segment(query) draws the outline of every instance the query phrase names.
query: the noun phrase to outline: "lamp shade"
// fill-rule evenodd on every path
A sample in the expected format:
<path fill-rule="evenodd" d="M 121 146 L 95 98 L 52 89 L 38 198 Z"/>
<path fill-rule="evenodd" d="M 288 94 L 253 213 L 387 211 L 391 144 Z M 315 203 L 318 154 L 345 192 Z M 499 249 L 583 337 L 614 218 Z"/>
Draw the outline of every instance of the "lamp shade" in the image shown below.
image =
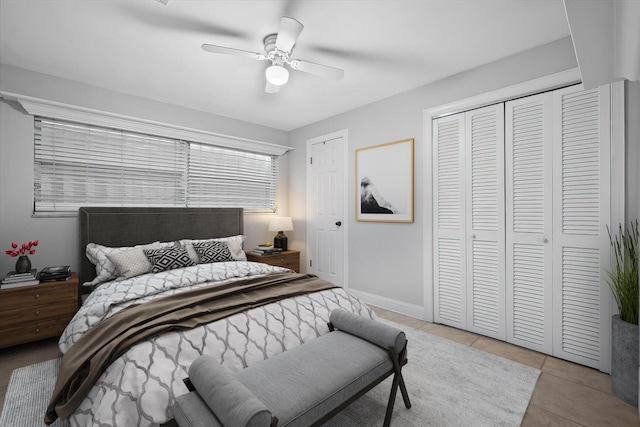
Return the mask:
<path fill-rule="evenodd" d="M 289 231 L 293 230 L 292 218 L 288 217 L 275 217 L 270 220 L 269 226 L 269 231 Z"/>
<path fill-rule="evenodd" d="M 287 69 L 280 65 L 272 65 L 267 68 L 265 72 L 267 81 L 272 84 L 279 86 L 283 85 L 287 82 L 289 77 L 289 73 Z"/>

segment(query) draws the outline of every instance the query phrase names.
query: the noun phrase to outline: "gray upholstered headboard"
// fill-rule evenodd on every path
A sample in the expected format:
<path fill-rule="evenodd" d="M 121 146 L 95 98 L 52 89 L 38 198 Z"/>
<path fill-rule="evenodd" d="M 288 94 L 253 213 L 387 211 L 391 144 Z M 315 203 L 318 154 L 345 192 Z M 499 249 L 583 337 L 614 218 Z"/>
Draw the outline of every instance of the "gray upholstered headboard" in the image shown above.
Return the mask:
<path fill-rule="evenodd" d="M 239 208 L 133 208 L 111 207 L 84 207 L 79 209 L 81 233 L 80 251 L 81 253 L 80 284 L 92 280 L 95 276 L 95 268 L 84 254 L 87 243 L 95 243 L 111 247 L 130 246 L 158 241 L 162 242 L 189 239 L 224 237 L 243 234 L 243 209 Z"/>

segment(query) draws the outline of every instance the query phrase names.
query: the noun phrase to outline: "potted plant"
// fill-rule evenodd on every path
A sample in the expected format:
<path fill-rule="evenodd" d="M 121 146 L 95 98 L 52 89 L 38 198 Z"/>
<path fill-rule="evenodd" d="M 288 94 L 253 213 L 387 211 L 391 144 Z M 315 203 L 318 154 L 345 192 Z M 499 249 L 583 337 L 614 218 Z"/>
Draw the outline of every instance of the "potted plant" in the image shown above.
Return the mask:
<path fill-rule="evenodd" d="M 638 324 L 639 302 L 638 269 L 638 247 L 639 235 L 638 224 L 637 220 L 631 223 L 631 230 L 623 230 L 620 224 L 618 232 L 614 237 L 609 231 L 609 236 L 614 255 L 612 269 L 608 271 L 608 283 L 617 304 L 619 314 L 613 316 L 612 324 L 611 380 L 613 393 L 626 402 L 634 406 L 638 406 L 638 389 L 639 335 Z"/>

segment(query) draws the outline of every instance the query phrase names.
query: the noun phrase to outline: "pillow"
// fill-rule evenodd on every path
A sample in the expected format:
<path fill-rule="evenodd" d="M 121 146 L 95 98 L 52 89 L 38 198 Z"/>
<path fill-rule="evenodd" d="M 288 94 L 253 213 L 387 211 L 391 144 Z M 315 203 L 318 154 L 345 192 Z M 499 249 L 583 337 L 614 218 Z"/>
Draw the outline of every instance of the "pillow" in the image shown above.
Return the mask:
<path fill-rule="evenodd" d="M 244 241 L 246 236 L 242 235 L 235 235 L 237 236 L 223 237 L 225 238 L 203 239 L 198 240 L 190 239 L 183 239 L 178 242 L 180 246 L 184 246 L 189 250 L 191 245 L 195 243 L 207 242 L 208 243 L 216 241 L 219 242 L 227 242 L 232 257 L 237 261 L 245 261 L 247 260 L 245 252 L 242 249 L 242 245 Z M 192 256 L 196 256 L 197 252 L 191 248 L 192 252 L 191 253 Z M 197 258 L 193 262 L 200 262 Z"/>
<path fill-rule="evenodd" d="M 194 243 L 193 246 L 197 252 L 201 263 L 212 263 L 230 261 L 235 261 L 229 249 L 228 242 L 213 241 L 211 242 L 206 242 Z"/>
<path fill-rule="evenodd" d="M 119 276 L 114 280 L 120 281 L 143 274 L 148 273 L 151 271 L 152 266 L 142 249 L 158 249 L 162 248 L 161 243 L 157 242 L 143 247 L 136 247 L 119 252 L 106 253 L 107 258 L 115 265 Z"/>
<path fill-rule="evenodd" d="M 86 247 L 85 253 L 90 262 L 96 267 L 96 278 L 90 282 L 83 284 L 86 286 L 92 286 L 118 278 L 118 270 L 116 266 L 106 255 L 125 251 L 134 248 L 143 248 L 148 245 L 139 245 L 132 247 L 109 247 L 93 243 L 89 243 Z M 167 245 L 174 245 L 174 242 L 161 243 L 159 242 L 155 242 L 151 244 L 158 244 L 162 246 Z"/>
<path fill-rule="evenodd" d="M 167 247 L 169 248 L 157 249 L 144 249 L 144 253 L 151 263 L 152 265 L 151 272 L 155 273 L 163 271 L 196 265 L 190 258 L 186 248 L 182 247 Z"/>
<path fill-rule="evenodd" d="M 263 402 L 258 399 L 255 394 L 234 377 L 226 368 L 221 365 L 212 356 L 199 356 L 194 360 L 189 369 L 189 377 L 201 398 L 224 426 L 265 427 L 272 425 L 272 414 Z"/>
<path fill-rule="evenodd" d="M 185 246 L 185 248 L 187 251 L 189 256 L 193 262 L 197 264 L 201 262 L 198 253 L 194 247 L 191 243 L 190 243 Z"/>

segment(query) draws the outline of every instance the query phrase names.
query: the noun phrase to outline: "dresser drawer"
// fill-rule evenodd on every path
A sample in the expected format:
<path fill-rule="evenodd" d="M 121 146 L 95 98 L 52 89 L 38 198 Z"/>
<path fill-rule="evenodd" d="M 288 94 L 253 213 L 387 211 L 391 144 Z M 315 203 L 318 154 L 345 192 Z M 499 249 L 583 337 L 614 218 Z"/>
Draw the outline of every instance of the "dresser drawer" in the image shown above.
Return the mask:
<path fill-rule="evenodd" d="M 16 325 L 12 327 L 0 327 L 0 348 L 11 346 L 61 335 L 72 316 L 63 317 L 46 320 L 26 323 L 21 325 Z"/>
<path fill-rule="evenodd" d="M 76 302 L 71 300 L 59 301 L 52 303 L 44 304 L 40 304 L 0 311 L 0 330 L 29 322 L 36 322 L 58 317 L 70 320 L 76 312 Z"/>
<path fill-rule="evenodd" d="M 77 298 L 76 287 L 73 283 L 61 282 L 52 282 L 50 283 L 41 283 L 41 284 L 3 290 L 0 295 L 0 311 L 10 310 L 22 307 L 50 304 L 62 301 L 73 301 L 77 305 L 76 298 Z"/>
<path fill-rule="evenodd" d="M 299 257 L 296 253 L 295 255 L 288 255 L 284 256 L 280 255 L 274 255 L 270 256 L 269 263 L 270 265 L 288 268 L 295 271 L 299 270 Z"/>
<path fill-rule="evenodd" d="M 292 251 L 284 251 L 280 254 L 268 255 L 259 255 L 249 252 L 245 253 L 248 261 L 264 263 L 275 266 L 288 268 L 296 272 L 300 272 L 300 252 L 291 250 Z"/>

